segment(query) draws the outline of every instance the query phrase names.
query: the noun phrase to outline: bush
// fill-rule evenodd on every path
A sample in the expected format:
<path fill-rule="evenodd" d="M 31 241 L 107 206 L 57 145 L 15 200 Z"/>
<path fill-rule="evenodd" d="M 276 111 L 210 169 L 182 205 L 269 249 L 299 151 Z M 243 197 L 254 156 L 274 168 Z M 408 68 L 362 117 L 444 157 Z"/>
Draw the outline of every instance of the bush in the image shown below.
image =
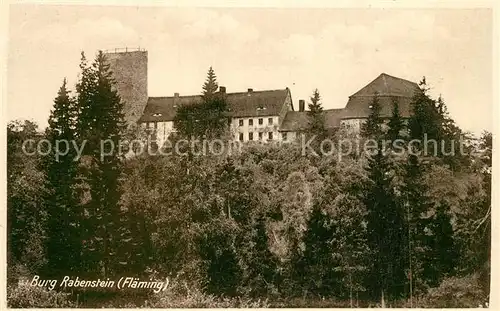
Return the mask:
<path fill-rule="evenodd" d="M 51 291 L 48 289 L 21 283 L 21 284 L 7 287 L 7 303 L 9 308 L 64 308 L 75 307 L 75 305 L 69 298 L 67 293 L 58 292 L 53 290 Z"/>
<path fill-rule="evenodd" d="M 465 277 L 453 277 L 445 278 L 438 287 L 429 289 L 428 293 L 422 296 L 417 298 L 414 307 L 425 308 L 468 308 L 487 307 L 489 303 L 489 295 L 482 290 L 479 283 L 479 279 L 477 274 L 473 274 Z M 409 307 L 408 301 L 404 307 Z"/>
<path fill-rule="evenodd" d="M 166 290 L 157 294 L 152 294 L 151 299 L 147 301 L 142 307 L 147 308 L 265 308 L 269 307 L 268 300 L 254 299 L 247 297 L 219 297 L 214 295 L 206 294 L 200 289 L 197 287 L 188 286 L 187 283 L 181 282 L 174 280 Z"/>

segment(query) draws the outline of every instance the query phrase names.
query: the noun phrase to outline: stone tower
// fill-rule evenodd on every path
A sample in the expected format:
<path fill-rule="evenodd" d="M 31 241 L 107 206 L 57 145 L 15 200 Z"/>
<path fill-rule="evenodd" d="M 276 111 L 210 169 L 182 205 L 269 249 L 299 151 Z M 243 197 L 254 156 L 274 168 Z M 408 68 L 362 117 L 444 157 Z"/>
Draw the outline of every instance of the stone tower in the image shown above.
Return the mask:
<path fill-rule="evenodd" d="M 147 82 L 147 75 L 148 55 L 147 51 L 139 49 L 132 50 L 128 49 L 121 49 L 119 52 L 117 49 L 113 51 L 106 51 L 105 54 L 114 78 L 116 88 L 124 104 L 124 110 L 125 120 L 129 126 L 138 122 L 148 101 Z"/>

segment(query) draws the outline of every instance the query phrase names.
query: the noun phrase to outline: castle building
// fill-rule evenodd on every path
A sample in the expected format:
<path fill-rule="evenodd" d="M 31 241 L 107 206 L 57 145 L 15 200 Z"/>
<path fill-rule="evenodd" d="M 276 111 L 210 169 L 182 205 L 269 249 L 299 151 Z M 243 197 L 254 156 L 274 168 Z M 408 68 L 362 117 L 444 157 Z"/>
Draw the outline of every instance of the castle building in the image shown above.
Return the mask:
<path fill-rule="evenodd" d="M 374 95 L 377 93 L 379 102 L 381 107 L 380 118 L 389 119 L 392 114 L 393 102 L 395 99 L 398 103 L 401 116 L 406 119 L 410 117 L 411 111 L 411 104 L 414 94 L 421 91 L 418 85 L 414 82 L 392 76 L 382 73 L 374 80 L 360 90 L 350 96 L 348 101 L 342 112 L 341 125 L 359 131 L 363 122 L 370 114 L 370 110 Z"/>
<path fill-rule="evenodd" d="M 226 88 L 222 86 L 218 89 L 220 94 L 224 94 L 229 106 L 229 113 L 231 117 L 231 121 L 230 128 L 235 140 L 245 141 L 266 141 L 281 140 L 282 138 L 279 131 L 281 124 L 289 111 L 293 111 L 293 107 L 290 90 L 287 88 L 276 90 L 255 91 L 249 88 L 246 92 L 226 93 Z M 137 122 L 146 128 L 153 129 L 154 134 L 157 142 L 160 146 L 167 138 L 174 129 L 173 122 L 176 114 L 176 110 L 179 106 L 201 101 L 201 95 L 185 96 L 181 96 L 176 92 L 174 96 L 166 97 L 149 97 L 147 104 L 140 119 Z"/>
<path fill-rule="evenodd" d="M 231 120 L 230 127 L 235 140 L 244 141 L 292 141 L 297 138 L 299 133 L 307 128 L 309 123 L 304 100 L 299 100 L 298 110 L 294 109 L 291 93 L 288 87 L 276 90 L 254 90 L 250 88 L 243 92 L 227 92 L 226 88 L 221 86 L 218 92 L 224 95 L 228 102 Z M 115 81 L 116 89 L 125 103 L 124 108 L 125 119 L 128 124 L 137 124 L 144 128 L 150 129 L 158 145 L 162 145 L 175 128 L 173 122 L 178 107 L 201 100 L 201 95 L 194 95 L 182 96 L 177 93 L 168 97 L 148 97 L 147 90 L 147 70 L 148 56 L 147 51 L 139 49 L 135 50 L 124 49 L 105 52 Z M 355 132 L 359 132 L 361 125 L 370 114 L 371 102 L 377 93 L 381 107 L 381 117 L 386 119 L 390 118 L 394 99 L 398 101 L 401 114 L 403 118 L 409 118 L 411 111 L 411 100 L 415 93 L 421 90 L 416 83 L 383 73 L 360 90 L 350 96 L 345 108 L 324 110 L 326 128 L 331 129 L 345 127 Z"/>

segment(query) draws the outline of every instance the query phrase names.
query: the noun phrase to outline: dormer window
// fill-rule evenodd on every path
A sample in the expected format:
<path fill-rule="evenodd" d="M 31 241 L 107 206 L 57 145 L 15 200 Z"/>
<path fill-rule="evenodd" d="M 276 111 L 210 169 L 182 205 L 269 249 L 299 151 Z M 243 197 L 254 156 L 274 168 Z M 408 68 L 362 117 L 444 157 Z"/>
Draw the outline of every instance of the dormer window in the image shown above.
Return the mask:
<path fill-rule="evenodd" d="M 266 107 L 262 106 L 259 106 L 257 109 L 257 111 L 266 110 Z"/>
<path fill-rule="evenodd" d="M 154 112 L 153 117 L 160 117 L 163 115 L 160 113 L 155 113 Z"/>

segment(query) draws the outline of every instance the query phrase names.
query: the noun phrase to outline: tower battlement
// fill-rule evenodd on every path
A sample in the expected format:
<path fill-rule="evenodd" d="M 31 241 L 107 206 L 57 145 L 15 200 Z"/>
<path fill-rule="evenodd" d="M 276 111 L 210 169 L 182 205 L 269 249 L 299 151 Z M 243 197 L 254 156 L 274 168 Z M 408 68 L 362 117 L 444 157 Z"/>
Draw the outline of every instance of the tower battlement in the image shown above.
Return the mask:
<path fill-rule="evenodd" d="M 107 54 L 122 53 L 141 52 L 147 52 L 146 49 L 140 47 L 134 48 L 126 47 L 124 48 L 118 48 L 103 50 L 103 53 Z"/>

